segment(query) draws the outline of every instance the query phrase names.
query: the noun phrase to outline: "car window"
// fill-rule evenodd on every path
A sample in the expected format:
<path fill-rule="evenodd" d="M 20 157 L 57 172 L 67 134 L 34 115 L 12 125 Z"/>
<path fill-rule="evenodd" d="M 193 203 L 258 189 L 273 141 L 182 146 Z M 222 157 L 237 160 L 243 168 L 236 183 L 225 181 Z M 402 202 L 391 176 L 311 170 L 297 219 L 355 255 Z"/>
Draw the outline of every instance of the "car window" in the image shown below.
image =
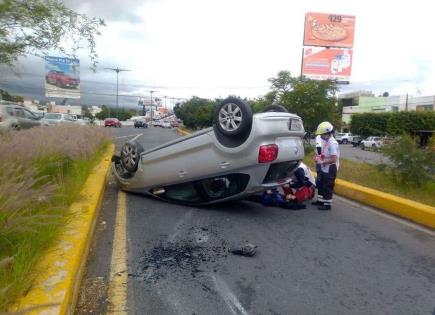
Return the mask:
<path fill-rule="evenodd" d="M 26 118 L 31 119 L 37 119 L 37 116 L 33 114 L 33 113 L 28 110 L 24 109 L 24 113 Z"/>
<path fill-rule="evenodd" d="M 6 107 L 6 110 L 7 114 L 11 115 L 9 116 L 14 116 L 14 112 L 13 108 L 9 107 Z"/>
<path fill-rule="evenodd" d="M 25 117 L 24 112 L 22 108 L 16 108 L 18 107 L 14 108 L 15 116 L 20 117 Z"/>
<path fill-rule="evenodd" d="M 201 196 L 198 193 L 192 181 L 187 183 L 184 183 L 175 185 L 167 186 L 164 189 L 165 193 L 161 196 L 166 198 L 184 202 L 198 202 L 202 200 Z"/>
<path fill-rule="evenodd" d="M 226 198 L 232 196 L 241 192 L 245 189 L 248 183 L 249 179 L 249 175 L 243 174 L 228 174 L 228 175 L 210 178 L 199 181 L 200 186 L 203 190 L 207 198 L 211 200 L 218 199 Z"/>

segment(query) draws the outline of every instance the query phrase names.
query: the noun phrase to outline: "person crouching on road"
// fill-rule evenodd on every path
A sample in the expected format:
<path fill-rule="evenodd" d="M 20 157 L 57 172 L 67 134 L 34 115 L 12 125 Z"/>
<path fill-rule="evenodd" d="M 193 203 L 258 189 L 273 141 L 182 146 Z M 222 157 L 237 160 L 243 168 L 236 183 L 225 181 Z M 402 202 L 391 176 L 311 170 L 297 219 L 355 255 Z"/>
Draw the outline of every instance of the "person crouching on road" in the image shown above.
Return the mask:
<path fill-rule="evenodd" d="M 284 193 L 285 199 L 281 207 L 288 209 L 295 210 L 305 209 L 307 207 L 302 203 L 305 201 L 313 198 L 315 194 L 315 180 L 308 166 L 301 162 L 296 170 L 294 171 L 292 180 L 289 184 L 285 184 L 281 187 Z"/>
<path fill-rule="evenodd" d="M 333 191 L 339 165 L 339 157 L 340 155 L 338 143 L 333 136 L 333 125 L 328 122 L 321 122 L 317 129 L 316 134 L 321 136 L 323 142 L 320 156 L 316 158 L 316 164 L 319 164 L 321 169 L 321 176 L 318 191 L 318 201 L 314 204 L 318 205 L 318 210 L 331 210 Z"/>

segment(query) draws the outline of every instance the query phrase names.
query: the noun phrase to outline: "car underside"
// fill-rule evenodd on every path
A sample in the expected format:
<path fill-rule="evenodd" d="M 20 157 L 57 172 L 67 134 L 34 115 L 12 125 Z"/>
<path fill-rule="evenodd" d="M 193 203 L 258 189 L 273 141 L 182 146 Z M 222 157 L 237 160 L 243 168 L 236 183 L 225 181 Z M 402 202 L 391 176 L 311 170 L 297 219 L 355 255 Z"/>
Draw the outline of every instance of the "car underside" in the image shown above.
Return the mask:
<path fill-rule="evenodd" d="M 146 150 L 136 141 L 124 143 L 119 156 L 114 156 L 112 160 L 112 170 L 121 188 L 126 191 L 146 194 L 168 201 L 189 204 L 209 204 L 242 198 L 255 193 L 279 186 L 289 181 L 292 173 L 304 156 L 302 138 L 305 134 L 301 119 L 297 116 L 289 113 L 283 107 L 275 105 L 269 106 L 264 113 L 253 114 L 248 104 L 237 98 L 228 98 L 219 105 L 215 113 L 213 127 L 177 139 L 157 147 Z"/>

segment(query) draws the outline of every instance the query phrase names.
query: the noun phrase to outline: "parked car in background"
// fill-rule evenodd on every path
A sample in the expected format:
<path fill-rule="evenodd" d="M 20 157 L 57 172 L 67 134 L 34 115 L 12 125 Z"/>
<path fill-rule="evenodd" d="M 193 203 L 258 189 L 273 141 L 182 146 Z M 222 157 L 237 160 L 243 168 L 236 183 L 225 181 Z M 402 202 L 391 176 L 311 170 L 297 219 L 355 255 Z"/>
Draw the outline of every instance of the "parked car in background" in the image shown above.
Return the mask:
<path fill-rule="evenodd" d="M 121 128 L 121 122 L 116 118 L 106 118 L 104 121 L 104 126 L 106 127 L 110 127 Z"/>
<path fill-rule="evenodd" d="M 46 76 L 46 82 L 50 84 L 52 84 L 62 88 L 77 88 L 80 82 L 79 79 L 74 78 L 70 76 L 69 76 L 62 71 L 52 70 L 50 70 Z"/>
<path fill-rule="evenodd" d="M 163 123 L 162 121 L 161 127 L 164 128 L 172 128 L 171 124 L 168 122 L 164 121 Z"/>
<path fill-rule="evenodd" d="M 352 147 L 356 147 L 360 146 L 362 140 L 363 140 L 361 136 L 353 136 L 351 143 L 354 146 Z"/>
<path fill-rule="evenodd" d="M 372 136 L 370 137 L 369 137 L 364 140 L 362 140 L 360 145 L 362 150 L 369 149 L 367 148 L 377 149 L 383 146 L 383 139 L 382 137 L 378 137 Z"/>
<path fill-rule="evenodd" d="M 343 144 L 347 144 L 352 142 L 354 136 L 355 137 L 359 137 L 358 135 L 354 135 L 351 133 L 338 133 L 334 136 L 338 143 Z"/>
<path fill-rule="evenodd" d="M 73 118 L 70 114 L 54 113 L 47 113 L 42 120 L 41 124 L 45 125 L 46 126 L 64 124 L 70 124 L 75 123 L 74 119 Z"/>
<path fill-rule="evenodd" d="M 153 126 L 156 127 L 162 127 L 162 122 L 159 120 L 154 120 L 152 123 Z"/>
<path fill-rule="evenodd" d="M 179 127 L 179 123 L 176 121 L 174 120 L 170 122 L 171 126 L 174 128 L 178 128 Z"/>
<path fill-rule="evenodd" d="M 41 125 L 41 118 L 29 110 L 23 107 L 16 105 L 0 105 L 0 132 L 11 130 L 16 130 L 25 129 Z"/>
<path fill-rule="evenodd" d="M 143 120 L 135 120 L 134 123 L 134 128 L 148 128 L 148 124 Z"/>
<path fill-rule="evenodd" d="M 156 147 L 144 149 L 138 141 L 127 141 L 121 149 L 120 154 L 112 157 L 112 170 L 121 189 L 131 192 L 147 194 L 166 201 L 197 205 L 214 203 L 243 198 L 249 195 L 277 187 L 289 182 L 294 171 L 304 157 L 304 150 L 302 139 L 305 133 L 301 118 L 276 105 L 265 108 L 265 112 L 253 114 L 249 105 L 241 99 L 231 97 L 221 102 L 215 113 L 213 126 L 184 137 L 179 138 Z"/>

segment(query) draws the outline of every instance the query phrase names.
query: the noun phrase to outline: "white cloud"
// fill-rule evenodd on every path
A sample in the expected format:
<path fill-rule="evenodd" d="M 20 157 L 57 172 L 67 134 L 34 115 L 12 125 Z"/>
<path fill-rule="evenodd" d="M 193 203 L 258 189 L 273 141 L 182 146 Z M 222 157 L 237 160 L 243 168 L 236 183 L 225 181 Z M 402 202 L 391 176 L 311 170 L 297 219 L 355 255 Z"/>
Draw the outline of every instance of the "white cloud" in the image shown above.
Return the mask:
<path fill-rule="evenodd" d="M 88 80 L 114 82 L 115 75 L 101 68 L 117 66 L 134 70 L 120 75 L 120 84 L 142 85 L 136 92 L 152 88 L 157 89 L 161 95 L 184 97 L 195 95 L 207 97 L 217 97 L 231 94 L 253 97 L 266 93 L 268 85 L 267 80 L 281 70 L 290 70 L 292 74 L 299 75 L 301 58 L 304 15 L 308 11 L 356 15 L 356 25 L 352 84 L 342 89 L 349 90 L 360 88 L 371 89 L 380 94 L 386 90 L 399 92 L 406 89 L 435 94 L 435 61 L 433 57 L 434 45 L 430 35 L 433 12 L 430 1 L 416 0 L 411 2 L 395 1 L 308 0 L 302 1 L 276 0 L 197 0 L 111 1 L 104 7 L 106 1 L 81 1 L 80 8 L 85 9 L 88 14 L 98 17 L 100 9 L 105 15 L 119 7 L 119 18 L 112 12 L 97 46 L 101 67 L 96 75 L 86 70 L 86 54 L 82 54 L 82 77 Z M 127 12 L 141 18 L 129 20 Z M 405 82 L 409 87 L 403 88 Z"/>

